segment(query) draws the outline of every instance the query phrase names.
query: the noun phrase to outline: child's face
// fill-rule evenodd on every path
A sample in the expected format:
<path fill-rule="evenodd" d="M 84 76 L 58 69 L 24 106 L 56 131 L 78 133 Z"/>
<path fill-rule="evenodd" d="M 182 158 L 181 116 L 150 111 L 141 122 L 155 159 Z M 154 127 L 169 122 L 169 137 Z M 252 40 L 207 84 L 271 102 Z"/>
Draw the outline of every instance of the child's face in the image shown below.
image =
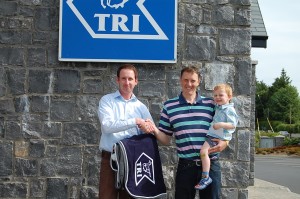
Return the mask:
<path fill-rule="evenodd" d="M 231 96 L 228 96 L 228 95 L 225 90 L 226 89 L 218 89 L 214 91 L 213 92 L 213 96 L 215 103 L 219 105 L 223 105 L 229 103 L 229 102 L 231 98 Z"/>

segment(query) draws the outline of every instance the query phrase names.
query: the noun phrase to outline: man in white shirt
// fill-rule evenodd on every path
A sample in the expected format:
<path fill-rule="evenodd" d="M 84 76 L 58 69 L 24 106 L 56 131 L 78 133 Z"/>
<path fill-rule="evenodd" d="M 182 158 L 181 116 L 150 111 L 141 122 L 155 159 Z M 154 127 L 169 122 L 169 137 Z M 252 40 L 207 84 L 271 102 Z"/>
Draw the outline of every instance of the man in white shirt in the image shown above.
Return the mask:
<path fill-rule="evenodd" d="M 100 120 L 102 133 L 99 148 L 101 152 L 102 159 L 101 160 L 99 190 L 99 199 L 126 199 L 130 197 L 126 190 L 119 190 L 115 188 L 115 181 L 114 172 L 110 166 L 110 156 L 112 151 L 113 145 L 120 140 L 143 133 L 143 131 L 150 131 L 147 127 L 145 120 L 149 119 L 153 120 L 147 107 L 140 101 L 137 98 L 133 93 L 134 88 L 138 82 L 138 73 L 135 67 L 130 64 L 124 64 L 117 70 L 117 83 L 120 89 L 115 92 L 108 94 L 102 97 L 99 103 L 98 114 Z"/>

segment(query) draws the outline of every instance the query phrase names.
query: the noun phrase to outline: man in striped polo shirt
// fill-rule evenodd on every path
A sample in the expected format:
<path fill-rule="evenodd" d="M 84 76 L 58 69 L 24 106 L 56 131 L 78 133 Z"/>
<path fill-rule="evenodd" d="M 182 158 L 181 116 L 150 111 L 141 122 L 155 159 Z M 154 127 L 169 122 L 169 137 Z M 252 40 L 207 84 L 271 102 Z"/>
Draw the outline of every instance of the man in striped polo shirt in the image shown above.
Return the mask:
<path fill-rule="evenodd" d="M 161 143 L 166 145 L 170 143 L 172 135 L 174 135 L 177 148 L 177 153 L 179 158 L 176 176 L 175 199 L 194 199 L 196 192 L 194 186 L 201 178 L 201 171 L 202 171 L 199 151 L 206 139 L 206 135 L 215 112 L 214 110 L 215 106 L 213 100 L 209 98 L 201 96 L 197 90 L 200 83 L 200 75 L 196 67 L 187 67 L 182 69 L 180 79 L 182 90 L 181 94 L 178 96 L 165 102 L 162 110 L 158 129 L 153 124 L 153 132 L 155 136 Z M 221 173 L 220 164 L 217 157 L 214 157 L 211 162 L 210 174 L 213 181 L 206 189 L 199 191 L 199 195 L 201 199 L 217 199 L 221 197 Z M 227 146 L 227 141 L 215 140 L 218 142 L 217 146 L 210 148 L 209 152 L 210 154 L 224 150 Z"/>

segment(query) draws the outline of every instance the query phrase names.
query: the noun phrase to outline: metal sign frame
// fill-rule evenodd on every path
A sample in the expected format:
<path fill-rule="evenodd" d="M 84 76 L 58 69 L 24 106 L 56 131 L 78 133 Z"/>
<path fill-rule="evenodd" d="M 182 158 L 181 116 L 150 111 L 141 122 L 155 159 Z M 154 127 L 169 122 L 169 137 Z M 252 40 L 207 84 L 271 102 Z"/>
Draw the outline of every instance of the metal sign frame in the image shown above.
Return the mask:
<path fill-rule="evenodd" d="M 59 40 L 59 61 L 105 62 L 161 63 L 176 63 L 177 59 L 177 0 L 60 0 Z M 116 4 L 112 1 L 120 1 Z"/>

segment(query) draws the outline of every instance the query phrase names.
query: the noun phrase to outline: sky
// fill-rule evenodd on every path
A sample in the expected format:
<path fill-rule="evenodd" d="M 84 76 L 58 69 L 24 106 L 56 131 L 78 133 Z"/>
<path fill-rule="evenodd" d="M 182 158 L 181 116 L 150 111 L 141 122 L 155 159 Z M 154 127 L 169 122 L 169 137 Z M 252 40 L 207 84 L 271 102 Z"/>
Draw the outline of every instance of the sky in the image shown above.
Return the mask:
<path fill-rule="evenodd" d="M 256 67 L 256 77 L 258 81 L 262 81 L 270 87 L 275 80 L 275 78 L 280 77 L 283 68 L 286 72 L 287 76 L 290 77 L 291 85 L 296 87 L 300 95 L 300 0 L 258 0 L 268 37 L 267 44 L 267 48 L 251 48 L 251 59 L 258 61 L 258 65 Z"/>

